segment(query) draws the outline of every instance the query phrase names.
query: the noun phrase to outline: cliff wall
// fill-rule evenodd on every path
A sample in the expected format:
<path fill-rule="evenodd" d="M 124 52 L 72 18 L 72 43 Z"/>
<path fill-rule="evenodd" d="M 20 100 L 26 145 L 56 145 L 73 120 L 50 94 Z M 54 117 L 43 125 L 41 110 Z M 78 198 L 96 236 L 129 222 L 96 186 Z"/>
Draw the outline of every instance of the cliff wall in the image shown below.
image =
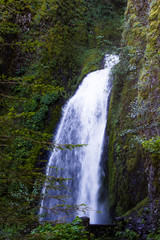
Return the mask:
<path fill-rule="evenodd" d="M 145 0 L 141 1 L 133 0 L 128 0 L 127 7 L 125 14 L 125 22 L 122 39 L 122 53 L 120 57 L 120 63 L 114 71 L 114 79 L 109 112 L 108 126 L 109 142 L 109 185 L 110 207 L 115 210 L 115 215 L 120 215 L 132 208 L 139 202 L 144 199 L 149 199 L 150 210 L 153 215 L 159 212 L 160 200 L 160 150 L 159 124 L 160 96 L 160 0 Z"/>

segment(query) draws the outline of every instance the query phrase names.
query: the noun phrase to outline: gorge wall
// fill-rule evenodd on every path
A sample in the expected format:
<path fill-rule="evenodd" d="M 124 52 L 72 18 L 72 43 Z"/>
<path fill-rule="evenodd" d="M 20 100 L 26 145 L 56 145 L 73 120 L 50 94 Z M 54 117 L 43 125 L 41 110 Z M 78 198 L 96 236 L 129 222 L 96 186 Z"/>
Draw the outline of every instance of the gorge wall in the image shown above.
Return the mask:
<path fill-rule="evenodd" d="M 119 64 L 114 72 L 115 76 L 114 79 L 109 112 L 108 126 L 109 142 L 109 185 L 110 207 L 115 210 L 115 215 L 121 215 L 133 207 L 142 200 L 149 201 L 151 213 L 158 213 L 160 205 L 160 163 L 159 165 L 160 155 L 159 121 L 160 83 L 160 1 L 148 0 L 139 1 L 135 0 L 128 0 L 127 7 L 125 14 L 125 22 L 122 39 L 122 50 Z"/>

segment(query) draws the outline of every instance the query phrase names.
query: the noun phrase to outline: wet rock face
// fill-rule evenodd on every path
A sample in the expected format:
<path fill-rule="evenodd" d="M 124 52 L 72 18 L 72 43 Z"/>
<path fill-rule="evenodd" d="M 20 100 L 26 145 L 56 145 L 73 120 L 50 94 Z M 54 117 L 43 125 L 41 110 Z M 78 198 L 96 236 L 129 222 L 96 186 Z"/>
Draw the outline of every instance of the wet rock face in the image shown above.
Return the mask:
<path fill-rule="evenodd" d="M 160 36 L 160 1 L 150 0 L 136 1 L 138 0 L 129 0 L 126 15 L 127 20 L 126 23 L 123 36 L 124 38 L 125 45 L 132 49 L 133 56 L 130 61 L 130 63 L 138 68 L 137 77 L 137 84 L 139 87 L 137 94 L 138 94 L 138 99 L 140 103 L 139 107 L 141 107 L 144 112 L 139 115 L 140 119 L 142 117 L 141 124 L 148 125 L 149 126 L 144 128 L 142 133 L 139 133 L 140 137 L 143 133 L 148 139 L 150 139 L 155 136 L 159 136 L 158 123 L 158 110 L 159 104 L 156 103 L 159 102 L 160 87 L 159 89 L 160 81 L 160 69 L 159 58 Z M 151 213 L 154 215 L 158 214 L 159 210 L 160 188 L 159 189 L 160 179 L 160 165 L 158 162 L 159 157 L 154 155 L 148 154 L 145 164 L 145 172 L 147 173 L 148 187 L 148 192 L 150 204 Z M 146 110 L 144 110 L 144 106 L 148 106 Z M 134 52 L 133 48 L 136 48 L 135 54 Z M 139 54 L 135 55 L 137 51 Z M 130 28 L 127 26 L 130 25 Z"/>
<path fill-rule="evenodd" d="M 158 176 L 158 182 L 160 181 L 159 176 L 159 174 L 157 172 L 157 168 L 152 165 L 151 165 L 147 168 L 148 174 L 148 189 L 150 204 L 150 208 L 151 212 L 152 220 L 156 226 L 157 224 L 158 226 L 158 221 L 160 217 L 160 198 L 159 189 L 159 185 L 156 184 L 155 181 L 157 178 Z"/>
<path fill-rule="evenodd" d="M 134 54 L 133 58 L 131 58 L 130 63 L 135 65 L 138 69 L 138 76 L 137 83 L 139 87 L 138 92 L 138 98 L 140 102 L 140 106 L 145 112 L 138 116 L 144 120 L 141 120 L 141 124 L 148 124 L 149 127 L 144 128 L 143 132 L 148 139 L 150 139 L 155 136 L 159 136 L 158 123 L 158 112 L 157 110 L 160 105 L 156 103 L 159 101 L 160 87 L 159 89 L 160 81 L 160 69 L 159 58 L 160 36 L 160 1 L 150 0 L 136 1 L 138 0 L 129 0 L 127 9 L 126 14 L 127 20 L 126 25 L 124 31 L 124 40 L 126 45 L 139 51 L 139 57 Z M 160 195 L 160 190 L 158 186 L 160 182 L 160 165 L 158 162 L 159 157 L 154 155 L 148 155 L 145 164 L 145 170 L 147 174 L 148 184 L 148 192 L 150 203 L 151 212 L 153 213 L 158 212 Z M 148 109 L 144 110 L 143 107 L 148 105 Z M 127 24 L 130 24 L 130 29 L 127 28 Z M 138 133 L 141 135 L 142 133 Z"/>
<path fill-rule="evenodd" d="M 153 197 L 156 190 L 154 185 L 155 171 L 154 167 L 151 165 L 152 166 L 148 166 L 146 170 L 148 173 L 148 179 L 147 177 L 148 181 L 148 188 L 149 198 L 151 203 L 150 204 L 151 212 L 153 213 L 154 210 L 152 209 L 154 208 L 153 205 L 154 199 Z"/>
<path fill-rule="evenodd" d="M 160 193 L 160 156 L 154 154 L 142 145 L 142 149 L 136 143 L 136 139 L 145 139 L 150 140 L 154 137 L 160 135 L 159 122 L 160 92 L 160 63 L 159 59 L 160 49 L 160 0 L 128 0 L 127 5 L 127 9 L 125 15 L 125 22 L 122 43 L 127 54 L 125 52 L 120 64 L 125 66 L 120 68 L 117 83 L 113 84 L 113 88 L 111 98 L 109 118 L 109 148 L 110 184 L 109 191 L 111 202 L 116 202 L 115 207 L 119 215 L 124 214 L 126 205 L 128 210 L 136 205 L 140 201 L 148 195 L 149 199 L 151 214 L 156 218 L 154 215 L 158 216 L 160 211 L 159 205 Z"/>

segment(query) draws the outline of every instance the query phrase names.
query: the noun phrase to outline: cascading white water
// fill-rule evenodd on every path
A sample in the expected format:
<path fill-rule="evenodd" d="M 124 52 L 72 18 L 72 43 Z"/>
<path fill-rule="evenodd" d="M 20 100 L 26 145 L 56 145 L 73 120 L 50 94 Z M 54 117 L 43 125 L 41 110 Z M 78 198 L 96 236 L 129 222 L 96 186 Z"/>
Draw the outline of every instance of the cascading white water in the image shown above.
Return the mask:
<path fill-rule="evenodd" d="M 91 218 L 91 223 L 107 223 L 109 220 L 109 215 L 106 204 L 107 198 L 103 202 L 99 201 L 99 194 L 101 169 L 100 168 L 101 157 L 103 149 L 104 136 L 107 119 L 107 106 L 110 92 L 109 75 L 111 69 L 118 61 L 118 56 L 107 55 L 105 58 L 105 68 L 91 73 L 86 76 L 73 97 L 68 102 L 65 106 L 63 111 L 63 115 L 58 128 L 54 141 L 61 144 L 87 144 L 87 146 L 73 149 L 72 151 L 68 150 L 57 150 L 52 153 L 50 157 L 46 171 L 46 175 L 58 177 L 69 178 L 66 182 L 66 186 L 71 190 L 69 191 L 63 187 L 59 195 L 69 195 L 65 203 L 72 205 L 77 204 L 85 204 L 93 211 L 88 211 L 86 215 Z M 49 210 L 60 202 L 56 198 L 57 191 L 51 189 L 47 189 L 47 182 L 41 191 L 45 196 L 41 202 L 41 206 L 39 214 L 43 214 L 48 211 L 48 216 L 42 218 L 42 220 L 55 220 L 62 217 L 64 214 L 58 213 L 57 215 Z M 94 210 L 100 210 L 103 214 L 99 214 Z"/>

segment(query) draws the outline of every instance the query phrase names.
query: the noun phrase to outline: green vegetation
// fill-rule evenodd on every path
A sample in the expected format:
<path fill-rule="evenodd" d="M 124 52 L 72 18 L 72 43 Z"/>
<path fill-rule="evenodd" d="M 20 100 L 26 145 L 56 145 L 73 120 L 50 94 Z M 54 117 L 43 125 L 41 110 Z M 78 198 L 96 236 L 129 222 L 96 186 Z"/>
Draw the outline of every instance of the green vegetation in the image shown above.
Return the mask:
<path fill-rule="evenodd" d="M 51 226 L 53 225 L 49 223 L 46 223 L 43 225 L 38 226 L 36 229 L 32 230 L 31 234 L 26 237 L 26 239 L 37 239 L 50 240 L 54 239 L 59 240 L 63 239 L 66 240 L 87 240 L 87 234 L 88 234 L 81 222 L 81 218 L 80 220 L 77 216 L 74 221 L 71 223 L 56 224 L 55 226 Z"/>
<path fill-rule="evenodd" d="M 81 235 L 87 240 L 86 233 L 77 218 L 74 223 L 52 226 L 49 222 L 43 225 L 39 223 L 37 213 L 40 194 L 44 181 L 49 181 L 53 189 L 58 181 L 65 181 L 65 179 L 46 179 L 44 174 L 47 158 L 47 152 L 56 148 L 62 149 L 66 148 L 71 149 L 77 146 L 69 145 L 63 146 L 59 143 L 51 144 L 52 134 L 60 118 L 61 108 L 64 103 L 74 92 L 85 75 L 101 67 L 104 52 L 111 53 L 120 52 L 120 62 L 113 71 L 114 78 L 108 117 L 109 153 L 108 169 L 109 175 L 109 184 L 108 188 L 110 208 L 114 215 L 118 216 L 122 215 L 129 216 L 136 212 L 137 216 L 142 216 L 145 206 L 150 206 L 149 214 L 151 213 L 153 218 L 158 219 L 160 207 L 160 189 L 159 185 L 160 171 L 159 165 L 160 155 L 159 119 L 160 115 L 159 97 L 160 89 L 159 84 L 160 74 L 159 55 L 160 57 L 159 40 L 160 12 L 160 0 L 152 1 L 143 5 L 132 0 L 128 0 L 124 23 L 123 16 L 126 0 L 93 0 L 89 1 L 81 0 L 20 0 L 0 0 L 0 149 L 0 167 L 1 171 L 0 190 L 0 233 L 2 239 L 56 239 L 83 239 Z M 139 239 L 135 231 L 129 230 L 117 233 L 117 238 Z M 159 229 L 157 225 L 149 235 L 147 239 L 159 239 Z M 60 198 L 65 196 L 54 196 Z"/>
<path fill-rule="evenodd" d="M 160 9 L 160 0 L 152 1 L 143 5 L 132 0 L 128 0 L 123 29 L 123 14 L 127 0 L 93 0 L 89 1 L 81 0 L 20 0 L 0 0 L 0 150 L 0 167 L 1 171 L 0 190 L 0 234 L 2 239 L 56 239 L 78 239 L 83 239 L 81 235 L 87 240 L 86 235 L 77 218 L 73 223 L 53 226 L 49 223 L 39 225 L 37 213 L 40 194 L 44 181 L 49 181 L 53 189 L 58 180 L 65 181 L 65 179 L 46 179 L 44 172 L 47 156 L 47 151 L 57 148 L 62 149 L 66 148 L 71 149 L 77 146 L 67 145 L 63 146 L 59 143 L 51 144 L 52 134 L 60 117 L 62 105 L 74 92 L 85 75 L 101 67 L 104 52 L 112 53 L 120 49 L 120 62 L 113 71 L 114 78 L 108 117 L 109 151 L 108 169 L 109 173 L 109 196 L 110 208 L 115 215 L 129 215 L 136 211 L 140 216 L 149 197 L 150 211 L 157 220 L 160 207 L 159 198 L 160 194 L 159 179 L 160 175 L 159 164 L 160 157 L 159 120 L 160 115 L 159 98 L 160 89 L 159 84 L 160 75 L 159 58 L 160 54 L 159 43 Z M 117 233 L 117 238 L 138 239 L 138 235 L 132 230 Z M 157 227 L 149 234 L 148 238 L 159 239 L 159 228 Z M 148 193 L 148 182 L 150 187 Z M 120 43 L 121 34 L 123 35 Z"/>
<path fill-rule="evenodd" d="M 144 199 L 140 202 L 133 208 L 129 210 L 129 211 L 124 214 L 125 217 L 128 217 L 135 212 L 140 216 L 142 215 L 142 211 L 144 211 L 144 208 L 149 207 L 149 200 L 147 196 L 145 199 Z"/>
<path fill-rule="evenodd" d="M 147 240 L 151 239 L 156 240 L 160 239 L 160 229 L 159 229 L 155 232 L 154 230 L 154 233 L 152 232 L 148 235 Z"/>
<path fill-rule="evenodd" d="M 118 232 L 116 233 L 116 237 L 118 237 L 118 239 L 122 238 L 132 240 L 139 240 L 140 239 L 139 236 L 140 238 L 139 234 L 138 234 L 132 230 L 127 229 L 127 230 L 124 231 L 126 232 Z"/>
<path fill-rule="evenodd" d="M 45 1 L 41 0 L 0 0 L 0 114 L 0 164 L 1 170 L 0 191 L 0 203 L 1 207 L 0 216 L 0 233 L 2 239 L 23 239 L 38 223 L 37 211 L 41 188 L 46 178 L 43 173 L 47 159 L 46 151 L 56 148 L 67 148 L 71 149 L 76 146 L 66 145 L 62 147 L 59 143 L 51 144 L 52 132 L 53 132 L 60 117 L 61 107 L 66 99 L 73 93 L 84 76 L 90 71 L 95 70 L 100 67 L 103 56 L 102 51 L 119 46 L 123 20 L 124 1 L 112 1 L 108 2 L 103 0 L 99 1 L 69 0 L 66 1 L 58 0 Z M 54 189 L 55 184 L 59 179 L 48 179 Z M 65 225 L 66 229 L 72 228 L 72 225 Z M 55 235 L 58 227 L 53 230 Z M 66 179 L 60 179 L 62 182 Z"/>
<path fill-rule="evenodd" d="M 109 112 L 108 126 L 109 142 L 109 190 L 110 206 L 112 210 L 115 210 L 115 215 L 120 215 L 124 214 L 129 210 L 133 208 L 145 198 L 149 196 L 150 210 L 157 213 L 152 217 L 159 216 L 159 202 L 160 190 L 158 180 L 160 175 L 159 162 L 160 155 L 159 130 L 159 81 L 160 77 L 159 58 L 159 26 L 160 4 L 159 0 L 144 4 L 142 7 L 140 3 L 135 4 L 134 0 L 130 0 L 127 5 L 127 9 L 125 15 L 125 23 L 122 38 L 122 49 L 120 57 L 120 62 L 114 71 L 114 79 Z"/>

